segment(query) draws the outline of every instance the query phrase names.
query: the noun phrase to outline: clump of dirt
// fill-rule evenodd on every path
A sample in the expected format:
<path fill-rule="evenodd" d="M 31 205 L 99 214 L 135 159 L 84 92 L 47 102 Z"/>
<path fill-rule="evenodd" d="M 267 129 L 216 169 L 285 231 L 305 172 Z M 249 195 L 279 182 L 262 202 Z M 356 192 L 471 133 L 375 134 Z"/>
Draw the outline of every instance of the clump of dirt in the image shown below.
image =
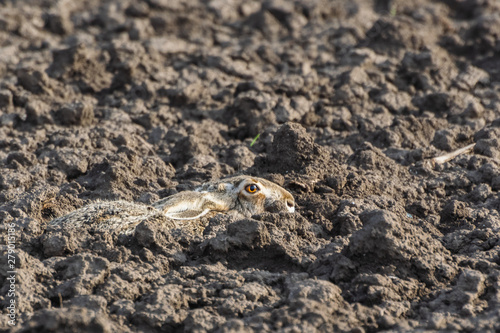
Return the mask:
<path fill-rule="evenodd" d="M 5 244 L 15 244 L 15 264 L 0 266 L 2 314 L 15 319 L 0 322 L 0 332 L 137 332 L 194 331 L 199 332 L 308 331 L 372 332 L 379 331 L 499 331 L 500 267 L 500 138 L 500 81 L 499 4 L 494 1 L 350 1 L 203 1 L 199 0 L 126 2 L 110 0 L 79 2 L 5 2 L 0 13 L 0 214 Z M 50 221 L 97 200 L 120 200 L 149 204 L 168 196 L 235 173 L 264 177 L 290 190 L 296 201 L 296 213 L 283 213 L 278 209 L 244 218 L 229 214 L 206 217 L 205 230 L 196 232 L 172 226 L 161 215 L 142 221 L 132 234 L 48 225 Z M 436 166 L 427 160 L 473 143 L 473 151 Z M 8 247 L 3 247 L 2 256 L 8 258 Z"/>

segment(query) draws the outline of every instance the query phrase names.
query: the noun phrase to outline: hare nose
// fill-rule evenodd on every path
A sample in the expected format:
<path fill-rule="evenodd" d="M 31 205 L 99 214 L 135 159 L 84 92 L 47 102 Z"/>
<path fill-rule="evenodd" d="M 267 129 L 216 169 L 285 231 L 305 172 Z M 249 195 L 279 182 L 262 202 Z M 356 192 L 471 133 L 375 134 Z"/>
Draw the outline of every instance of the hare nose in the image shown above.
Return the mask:
<path fill-rule="evenodd" d="M 289 200 L 287 200 L 286 203 L 287 207 L 289 212 L 293 213 L 295 210 L 294 202 Z"/>

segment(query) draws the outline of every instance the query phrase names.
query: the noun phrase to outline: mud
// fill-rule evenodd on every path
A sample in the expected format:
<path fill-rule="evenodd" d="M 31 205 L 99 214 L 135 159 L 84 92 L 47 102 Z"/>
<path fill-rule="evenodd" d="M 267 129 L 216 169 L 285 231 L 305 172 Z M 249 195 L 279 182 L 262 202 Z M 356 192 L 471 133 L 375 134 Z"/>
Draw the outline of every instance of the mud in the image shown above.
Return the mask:
<path fill-rule="evenodd" d="M 0 267 L 1 332 L 305 332 L 500 331 L 500 161 L 500 4 L 489 0 L 405 1 L 163 0 L 62 2 L 0 1 L 0 215 L 4 245 L 10 232 L 15 236 L 15 326 L 8 323 L 11 286 L 6 259 Z M 248 174 L 272 180 L 293 193 L 297 206 L 296 214 L 269 212 L 243 219 L 228 214 L 212 216 L 202 234 L 144 221 L 131 236 L 93 232 L 90 228 L 54 230 L 47 223 L 95 200 L 126 200 L 149 204 L 175 193 L 233 174 Z M 475 142 L 474 150 L 435 167 L 428 160 Z"/>

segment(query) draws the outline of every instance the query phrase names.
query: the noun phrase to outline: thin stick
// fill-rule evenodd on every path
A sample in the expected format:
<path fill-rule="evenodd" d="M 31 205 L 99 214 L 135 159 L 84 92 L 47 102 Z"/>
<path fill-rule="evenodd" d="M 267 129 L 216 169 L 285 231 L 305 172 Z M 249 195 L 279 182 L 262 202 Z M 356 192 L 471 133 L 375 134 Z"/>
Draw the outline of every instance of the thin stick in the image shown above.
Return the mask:
<path fill-rule="evenodd" d="M 432 158 L 431 160 L 433 164 L 434 165 L 438 164 L 442 164 L 448 161 L 449 161 L 459 155 L 470 152 L 474 148 L 475 144 L 475 143 L 469 145 L 444 155 Z"/>

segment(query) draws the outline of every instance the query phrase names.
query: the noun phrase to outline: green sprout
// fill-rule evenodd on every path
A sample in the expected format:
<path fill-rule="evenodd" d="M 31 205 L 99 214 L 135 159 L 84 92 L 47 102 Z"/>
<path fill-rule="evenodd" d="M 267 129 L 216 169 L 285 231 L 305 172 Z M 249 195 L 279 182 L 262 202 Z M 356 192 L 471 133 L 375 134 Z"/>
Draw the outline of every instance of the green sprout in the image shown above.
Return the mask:
<path fill-rule="evenodd" d="M 390 10 L 390 15 L 393 17 L 395 17 L 397 13 L 396 7 L 394 6 L 392 6 Z"/>
<path fill-rule="evenodd" d="M 257 135 L 250 144 L 250 147 L 252 147 L 260 136 L 260 133 L 258 134 Z"/>

